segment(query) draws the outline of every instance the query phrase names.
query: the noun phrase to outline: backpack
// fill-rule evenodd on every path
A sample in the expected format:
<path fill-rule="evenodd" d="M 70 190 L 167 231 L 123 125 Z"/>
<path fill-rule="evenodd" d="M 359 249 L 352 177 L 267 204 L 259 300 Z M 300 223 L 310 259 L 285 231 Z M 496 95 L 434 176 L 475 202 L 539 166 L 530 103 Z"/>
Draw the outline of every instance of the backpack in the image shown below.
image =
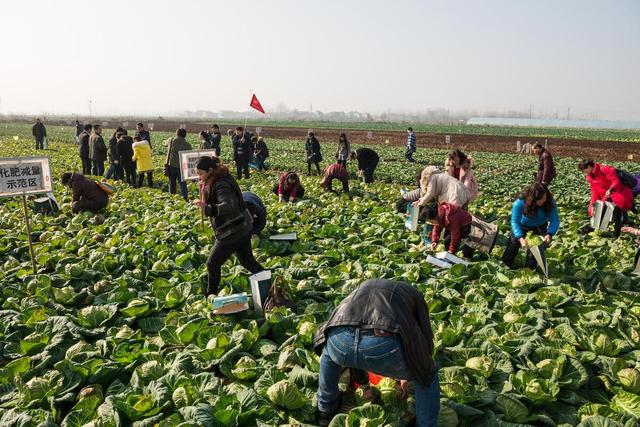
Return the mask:
<path fill-rule="evenodd" d="M 624 170 L 618 169 L 616 169 L 616 173 L 622 184 L 632 189 L 637 185 L 637 181 L 635 176 L 628 172 Z"/>
<path fill-rule="evenodd" d="M 109 196 L 113 195 L 116 191 L 115 187 L 106 182 L 101 182 L 95 181 L 96 185 Z"/>

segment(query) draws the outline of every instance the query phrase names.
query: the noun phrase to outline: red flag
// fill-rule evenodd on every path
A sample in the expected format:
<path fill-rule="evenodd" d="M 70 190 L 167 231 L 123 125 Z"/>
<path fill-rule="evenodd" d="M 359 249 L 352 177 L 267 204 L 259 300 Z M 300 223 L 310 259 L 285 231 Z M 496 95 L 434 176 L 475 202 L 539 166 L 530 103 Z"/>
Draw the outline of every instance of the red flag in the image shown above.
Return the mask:
<path fill-rule="evenodd" d="M 257 98 L 255 94 L 253 94 L 251 101 L 249 105 L 253 108 L 262 113 L 265 114 L 265 112 L 261 104 Z"/>

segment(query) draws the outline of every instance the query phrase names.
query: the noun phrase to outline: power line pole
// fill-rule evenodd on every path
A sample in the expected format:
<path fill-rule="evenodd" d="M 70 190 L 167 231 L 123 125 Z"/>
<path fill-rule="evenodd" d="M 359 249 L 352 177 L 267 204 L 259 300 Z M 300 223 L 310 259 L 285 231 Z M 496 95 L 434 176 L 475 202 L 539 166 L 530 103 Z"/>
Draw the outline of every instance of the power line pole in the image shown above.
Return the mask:
<path fill-rule="evenodd" d="M 529 113 L 529 117 L 531 121 L 532 118 L 532 104 L 530 104 Z"/>
<path fill-rule="evenodd" d="M 570 120 L 570 107 L 568 107 L 567 110 L 567 120 Z"/>

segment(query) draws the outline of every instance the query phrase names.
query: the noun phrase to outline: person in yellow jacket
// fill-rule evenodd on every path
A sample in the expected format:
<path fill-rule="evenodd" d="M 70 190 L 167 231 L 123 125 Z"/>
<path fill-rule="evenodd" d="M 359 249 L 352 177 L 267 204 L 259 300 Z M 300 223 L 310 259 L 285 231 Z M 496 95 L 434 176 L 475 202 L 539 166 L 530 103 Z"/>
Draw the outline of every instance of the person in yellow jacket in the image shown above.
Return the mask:
<path fill-rule="evenodd" d="M 137 135 L 134 139 L 134 144 L 132 145 L 133 151 L 133 155 L 132 160 L 136 161 L 136 167 L 138 175 L 138 187 L 142 187 L 144 179 L 144 175 L 146 172 L 149 187 L 153 187 L 153 165 L 151 148 L 149 142 L 140 138 Z"/>

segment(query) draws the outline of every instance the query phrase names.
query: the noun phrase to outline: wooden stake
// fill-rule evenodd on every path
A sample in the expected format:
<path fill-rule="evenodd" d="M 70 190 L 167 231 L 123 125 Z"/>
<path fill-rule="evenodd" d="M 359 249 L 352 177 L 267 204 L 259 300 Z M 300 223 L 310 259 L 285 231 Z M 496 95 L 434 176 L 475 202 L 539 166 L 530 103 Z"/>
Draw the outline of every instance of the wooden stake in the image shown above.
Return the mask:
<path fill-rule="evenodd" d="M 25 220 L 28 239 L 28 243 L 30 252 L 31 262 L 32 262 L 33 274 L 37 274 L 37 270 L 32 240 L 31 234 L 31 230 L 29 218 L 26 195 L 24 193 L 22 196 L 24 212 L 24 216 Z"/>

